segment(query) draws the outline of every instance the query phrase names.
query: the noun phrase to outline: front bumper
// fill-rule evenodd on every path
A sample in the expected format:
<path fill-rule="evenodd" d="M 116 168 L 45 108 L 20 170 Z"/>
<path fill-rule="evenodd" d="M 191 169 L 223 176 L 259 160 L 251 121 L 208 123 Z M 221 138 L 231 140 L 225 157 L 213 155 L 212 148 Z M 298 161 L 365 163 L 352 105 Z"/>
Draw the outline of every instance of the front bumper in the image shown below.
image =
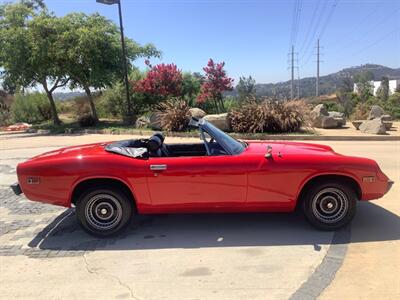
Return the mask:
<path fill-rule="evenodd" d="M 384 194 L 387 194 L 390 190 L 394 183 L 394 181 L 390 180 L 388 180 L 386 193 Z"/>
<path fill-rule="evenodd" d="M 17 183 L 15 183 L 10 186 L 10 187 L 16 195 L 18 195 L 22 194 L 22 191 L 20 185 Z"/>

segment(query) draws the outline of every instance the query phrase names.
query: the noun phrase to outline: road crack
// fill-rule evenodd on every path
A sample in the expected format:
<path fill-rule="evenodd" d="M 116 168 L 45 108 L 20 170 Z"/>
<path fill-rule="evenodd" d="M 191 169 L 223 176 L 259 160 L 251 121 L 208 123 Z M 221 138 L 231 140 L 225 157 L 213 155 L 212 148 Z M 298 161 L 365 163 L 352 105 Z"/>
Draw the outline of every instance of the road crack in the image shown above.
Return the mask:
<path fill-rule="evenodd" d="M 99 272 L 95 269 L 90 267 L 86 257 L 86 253 L 82 256 L 85 263 L 86 268 L 87 272 L 91 274 L 95 274 L 99 276 L 103 276 L 111 278 L 114 280 L 121 286 L 128 290 L 131 298 L 133 299 L 140 300 L 139 298 L 134 295 L 133 291 L 127 283 L 122 282 L 120 278 L 114 275 L 106 273 L 106 274 Z"/>

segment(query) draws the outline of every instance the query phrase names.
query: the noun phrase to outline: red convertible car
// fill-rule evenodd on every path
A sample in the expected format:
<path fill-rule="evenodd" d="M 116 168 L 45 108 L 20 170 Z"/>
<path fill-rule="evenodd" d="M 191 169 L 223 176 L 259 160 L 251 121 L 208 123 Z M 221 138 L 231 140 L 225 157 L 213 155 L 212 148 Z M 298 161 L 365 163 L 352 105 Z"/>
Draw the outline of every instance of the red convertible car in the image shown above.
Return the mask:
<path fill-rule="evenodd" d="M 24 193 L 28 199 L 67 207 L 75 204 L 77 217 L 85 230 L 97 236 L 108 236 L 121 231 L 136 214 L 223 212 L 290 212 L 300 207 L 311 224 L 322 230 L 334 230 L 347 224 L 353 217 L 356 211 L 356 202 L 380 198 L 388 191 L 393 183 L 380 169 L 376 162 L 370 159 L 346 156 L 336 153 L 328 146 L 304 143 L 263 141 L 238 141 L 206 121 L 192 119 L 191 124 L 200 130 L 201 143 L 164 144 L 164 137 L 160 132 L 147 139 L 141 139 L 91 144 L 64 148 L 39 155 L 17 166 L 18 183 L 12 186 L 15 193 Z"/>

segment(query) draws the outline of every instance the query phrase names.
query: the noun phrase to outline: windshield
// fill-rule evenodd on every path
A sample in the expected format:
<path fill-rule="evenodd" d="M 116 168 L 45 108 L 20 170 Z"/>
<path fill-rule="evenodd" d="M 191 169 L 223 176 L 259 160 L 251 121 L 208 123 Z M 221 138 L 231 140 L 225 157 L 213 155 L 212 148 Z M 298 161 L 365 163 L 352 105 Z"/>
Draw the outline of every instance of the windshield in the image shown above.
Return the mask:
<path fill-rule="evenodd" d="M 241 143 L 210 123 L 205 121 L 202 125 L 202 129 L 206 131 L 207 133 L 215 139 L 215 141 L 231 154 L 235 155 L 239 154 L 243 152 L 245 148 L 246 143 Z"/>

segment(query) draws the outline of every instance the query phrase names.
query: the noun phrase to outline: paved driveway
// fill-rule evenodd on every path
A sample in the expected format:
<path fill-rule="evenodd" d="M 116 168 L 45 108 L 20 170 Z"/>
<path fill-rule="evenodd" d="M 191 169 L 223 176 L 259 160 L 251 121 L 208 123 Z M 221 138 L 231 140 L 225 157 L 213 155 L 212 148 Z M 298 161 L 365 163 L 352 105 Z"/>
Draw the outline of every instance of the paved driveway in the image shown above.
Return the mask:
<path fill-rule="evenodd" d="M 399 293 L 398 271 L 400 267 L 400 235 L 399 202 L 396 196 L 400 195 L 398 185 L 384 198 L 374 203 L 360 203 L 358 214 L 351 228 L 334 233 L 317 231 L 310 227 L 300 214 L 176 215 L 141 217 L 134 222 L 123 235 L 113 239 L 96 239 L 83 232 L 77 223 L 73 209 L 66 209 L 28 201 L 24 198 L 13 196 L 6 186 L 16 180 L 15 167 L 18 162 L 36 154 L 62 146 L 108 140 L 123 139 L 128 137 L 98 135 L 45 137 L 13 134 L 1 136 L 0 176 L 3 187 L 0 191 L 0 297 L 4 299 L 19 297 L 28 298 L 109 299 L 113 298 L 154 299 L 267 299 L 314 298 L 322 292 L 321 297 L 329 299 L 337 296 L 360 295 L 369 296 L 380 295 L 389 299 Z M 393 179 L 399 182 L 399 142 L 328 142 L 338 152 L 365 156 L 377 159 L 383 170 Z M 168 139 L 174 143 L 180 139 Z M 370 282 L 369 289 L 363 288 Z"/>

